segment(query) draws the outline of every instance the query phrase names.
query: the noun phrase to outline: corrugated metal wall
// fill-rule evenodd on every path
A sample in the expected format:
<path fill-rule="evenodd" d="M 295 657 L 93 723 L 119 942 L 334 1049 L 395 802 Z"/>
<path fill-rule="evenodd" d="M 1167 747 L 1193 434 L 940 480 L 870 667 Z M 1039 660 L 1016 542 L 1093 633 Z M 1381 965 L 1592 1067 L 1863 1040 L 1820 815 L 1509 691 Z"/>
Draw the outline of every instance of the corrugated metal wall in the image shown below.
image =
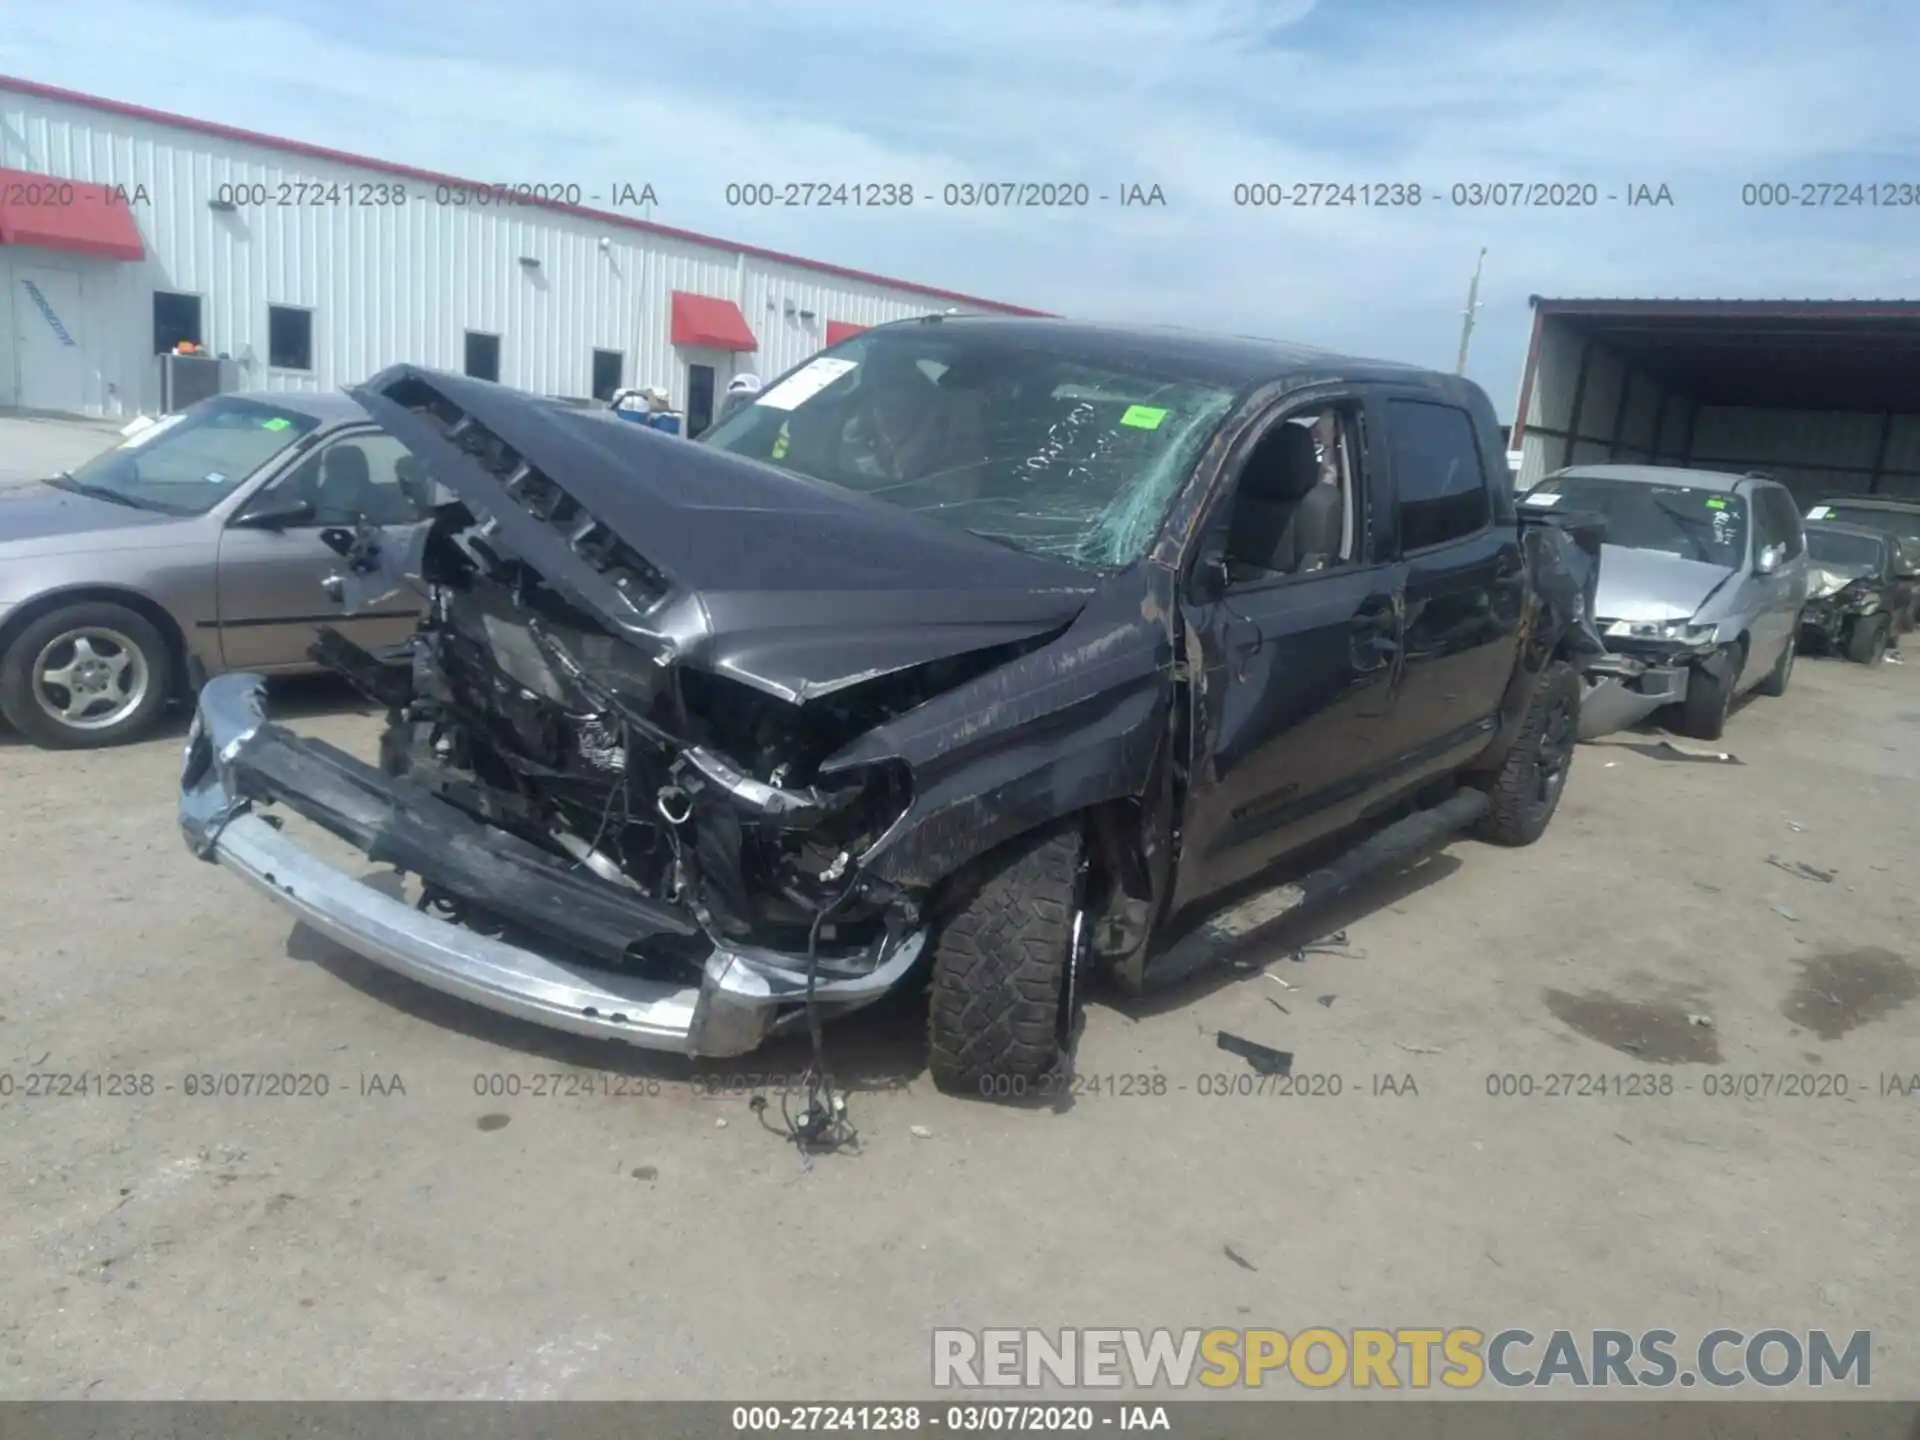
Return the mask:
<path fill-rule="evenodd" d="M 1519 483 L 1523 488 L 1568 463 L 1660 463 L 1729 471 L 1762 470 L 1789 485 L 1803 502 L 1823 493 L 1867 490 L 1877 473 L 1879 493 L 1920 494 L 1920 415 L 1798 411 L 1745 407 L 1696 406 L 1693 400 L 1628 367 L 1613 350 L 1587 339 L 1562 316 L 1543 316 L 1530 385 Z"/>
<path fill-rule="evenodd" d="M 873 325 L 951 307 L 958 303 L 594 220 L 525 206 L 436 204 L 433 184 L 63 102 L 0 90 L 0 166 L 147 191 L 134 211 L 149 253 L 142 263 L 118 263 L 16 247 L 0 247 L 0 268 L 12 296 L 11 266 L 67 270 L 80 275 L 82 314 L 66 321 L 89 356 L 87 411 L 119 416 L 160 406 L 158 364 L 152 352 L 152 294 L 159 290 L 200 295 L 206 346 L 240 361 L 243 387 L 305 390 L 346 385 L 399 360 L 460 370 L 469 330 L 500 336 L 502 381 L 539 392 L 580 397 L 590 394 L 594 349 L 622 352 L 625 384 L 659 384 L 684 405 L 687 359 L 729 361 L 725 355 L 677 354 L 670 342 L 670 294 L 680 289 L 739 303 L 761 349 L 732 359 L 736 370 L 776 375 L 822 346 L 828 319 Z M 208 208 L 223 187 L 293 184 L 399 186 L 408 196 L 401 205 L 243 205 L 230 213 Z M 305 306 L 313 311 L 312 371 L 273 370 L 268 364 L 268 305 Z M 10 313 L 0 309 L 0 404 L 19 403 Z"/>

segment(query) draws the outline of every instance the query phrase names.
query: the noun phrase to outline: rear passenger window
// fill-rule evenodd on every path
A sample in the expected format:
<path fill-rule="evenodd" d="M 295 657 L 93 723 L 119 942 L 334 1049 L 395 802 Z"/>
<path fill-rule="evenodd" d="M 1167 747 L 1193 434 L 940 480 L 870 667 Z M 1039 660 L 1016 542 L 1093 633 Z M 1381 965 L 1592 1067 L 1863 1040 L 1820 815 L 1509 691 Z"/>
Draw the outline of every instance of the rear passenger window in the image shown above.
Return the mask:
<path fill-rule="evenodd" d="M 1800 520 L 1798 507 L 1790 493 L 1786 489 L 1769 487 L 1765 493 L 1772 503 L 1775 519 L 1776 539 L 1785 545 L 1785 559 L 1793 559 L 1805 552 L 1804 531 Z"/>
<path fill-rule="evenodd" d="M 1392 400 L 1388 402 L 1388 437 L 1398 498 L 1398 525 L 1402 552 L 1424 549 L 1476 533 L 1490 522 L 1490 497 L 1474 430 L 1468 413 L 1452 406 L 1420 401 Z"/>

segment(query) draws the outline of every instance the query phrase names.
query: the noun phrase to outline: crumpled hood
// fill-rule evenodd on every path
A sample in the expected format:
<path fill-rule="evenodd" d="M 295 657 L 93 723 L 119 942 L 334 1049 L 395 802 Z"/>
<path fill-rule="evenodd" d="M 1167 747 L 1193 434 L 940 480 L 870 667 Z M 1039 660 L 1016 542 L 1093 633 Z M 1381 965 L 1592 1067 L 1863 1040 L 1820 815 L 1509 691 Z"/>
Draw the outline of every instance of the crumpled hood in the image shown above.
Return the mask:
<path fill-rule="evenodd" d="M 1047 634 L 1071 622 L 1095 590 L 1091 577 L 1062 562 L 1009 549 L 886 503 L 656 430 L 468 377 L 401 364 L 349 392 L 473 511 L 498 521 L 500 538 L 558 589 L 660 659 L 693 662 L 785 699 L 801 701 L 915 665 Z M 567 533 L 529 512 L 447 427 L 464 418 L 498 438 L 658 570 L 668 583 L 665 597 L 637 607 L 573 548 Z"/>
<path fill-rule="evenodd" d="M 1735 574 L 1733 569 L 1656 551 L 1626 548 L 1606 543 L 1603 548 L 1594 610 L 1599 619 L 1650 622 L 1690 619 L 1717 589 Z"/>
<path fill-rule="evenodd" d="M 92 547 L 95 539 L 106 533 L 174 522 L 178 517 L 70 492 L 39 482 L 23 484 L 0 485 L 0 546 L 11 553 L 54 554 Z"/>

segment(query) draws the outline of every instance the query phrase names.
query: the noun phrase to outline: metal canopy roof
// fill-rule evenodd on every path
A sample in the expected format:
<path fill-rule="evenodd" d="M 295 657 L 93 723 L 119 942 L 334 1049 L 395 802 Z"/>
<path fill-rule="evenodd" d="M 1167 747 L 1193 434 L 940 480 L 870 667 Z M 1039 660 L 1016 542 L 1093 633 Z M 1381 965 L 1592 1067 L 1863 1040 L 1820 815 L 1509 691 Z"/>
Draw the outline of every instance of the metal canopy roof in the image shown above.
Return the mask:
<path fill-rule="evenodd" d="M 1549 299 L 1535 295 L 1529 298 L 1535 310 L 1618 352 L 1627 363 L 1704 404 L 1920 413 L 1920 302 L 1896 300 Z"/>

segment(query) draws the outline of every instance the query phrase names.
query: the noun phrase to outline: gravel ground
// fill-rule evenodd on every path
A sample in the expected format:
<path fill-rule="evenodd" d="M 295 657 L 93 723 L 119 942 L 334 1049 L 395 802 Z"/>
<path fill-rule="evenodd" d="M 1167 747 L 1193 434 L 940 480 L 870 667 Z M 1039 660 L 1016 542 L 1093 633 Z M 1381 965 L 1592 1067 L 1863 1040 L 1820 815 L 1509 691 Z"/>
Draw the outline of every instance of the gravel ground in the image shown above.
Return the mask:
<path fill-rule="evenodd" d="M 802 1161 L 748 1106 L 741 1072 L 798 1072 L 801 1048 L 705 1067 L 557 1036 L 438 997 L 343 954 L 183 847 L 172 816 L 180 732 L 110 753 L 48 755 L 0 734 L 0 781 L 9 817 L 0 872 L 0 1196 L 0 1396 L 53 1398 L 818 1397 L 924 1394 L 932 1326 L 1476 1325 L 1485 1328 L 1872 1328 L 1876 1394 L 1920 1397 L 1920 1289 L 1911 1260 L 1920 1099 L 1887 1094 L 1885 1077 L 1920 1072 L 1912 857 L 1920 854 L 1920 675 L 1806 660 L 1788 697 L 1744 705 L 1728 732 L 1739 765 L 1689 759 L 1640 734 L 1582 748 L 1559 819 L 1536 847 L 1508 852 L 1462 841 L 1294 934 L 1247 946 L 1229 967 L 1145 1005 L 1095 1004 L 1080 1051 L 1083 1094 L 1024 1109 L 941 1097 L 925 1078 L 919 1016 L 904 1004 L 829 1031 L 863 1153 Z M 377 723 L 329 688 L 283 688 L 299 727 L 371 755 Z M 1308 1095 L 1227 1095 L 1251 1073 L 1213 1042 L 1220 1029 L 1291 1050 Z M 188 1076 L 265 1073 L 326 1077 L 325 1098 L 190 1097 Z M 30 1096 L 31 1076 L 135 1076 L 135 1095 Z M 1553 1074 L 1635 1078 L 1655 1094 L 1548 1098 Z M 1779 1074 L 1825 1075 L 1847 1095 L 1758 1094 Z M 1349 943 L 1291 959 L 1287 949 L 1340 926 Z"/>

